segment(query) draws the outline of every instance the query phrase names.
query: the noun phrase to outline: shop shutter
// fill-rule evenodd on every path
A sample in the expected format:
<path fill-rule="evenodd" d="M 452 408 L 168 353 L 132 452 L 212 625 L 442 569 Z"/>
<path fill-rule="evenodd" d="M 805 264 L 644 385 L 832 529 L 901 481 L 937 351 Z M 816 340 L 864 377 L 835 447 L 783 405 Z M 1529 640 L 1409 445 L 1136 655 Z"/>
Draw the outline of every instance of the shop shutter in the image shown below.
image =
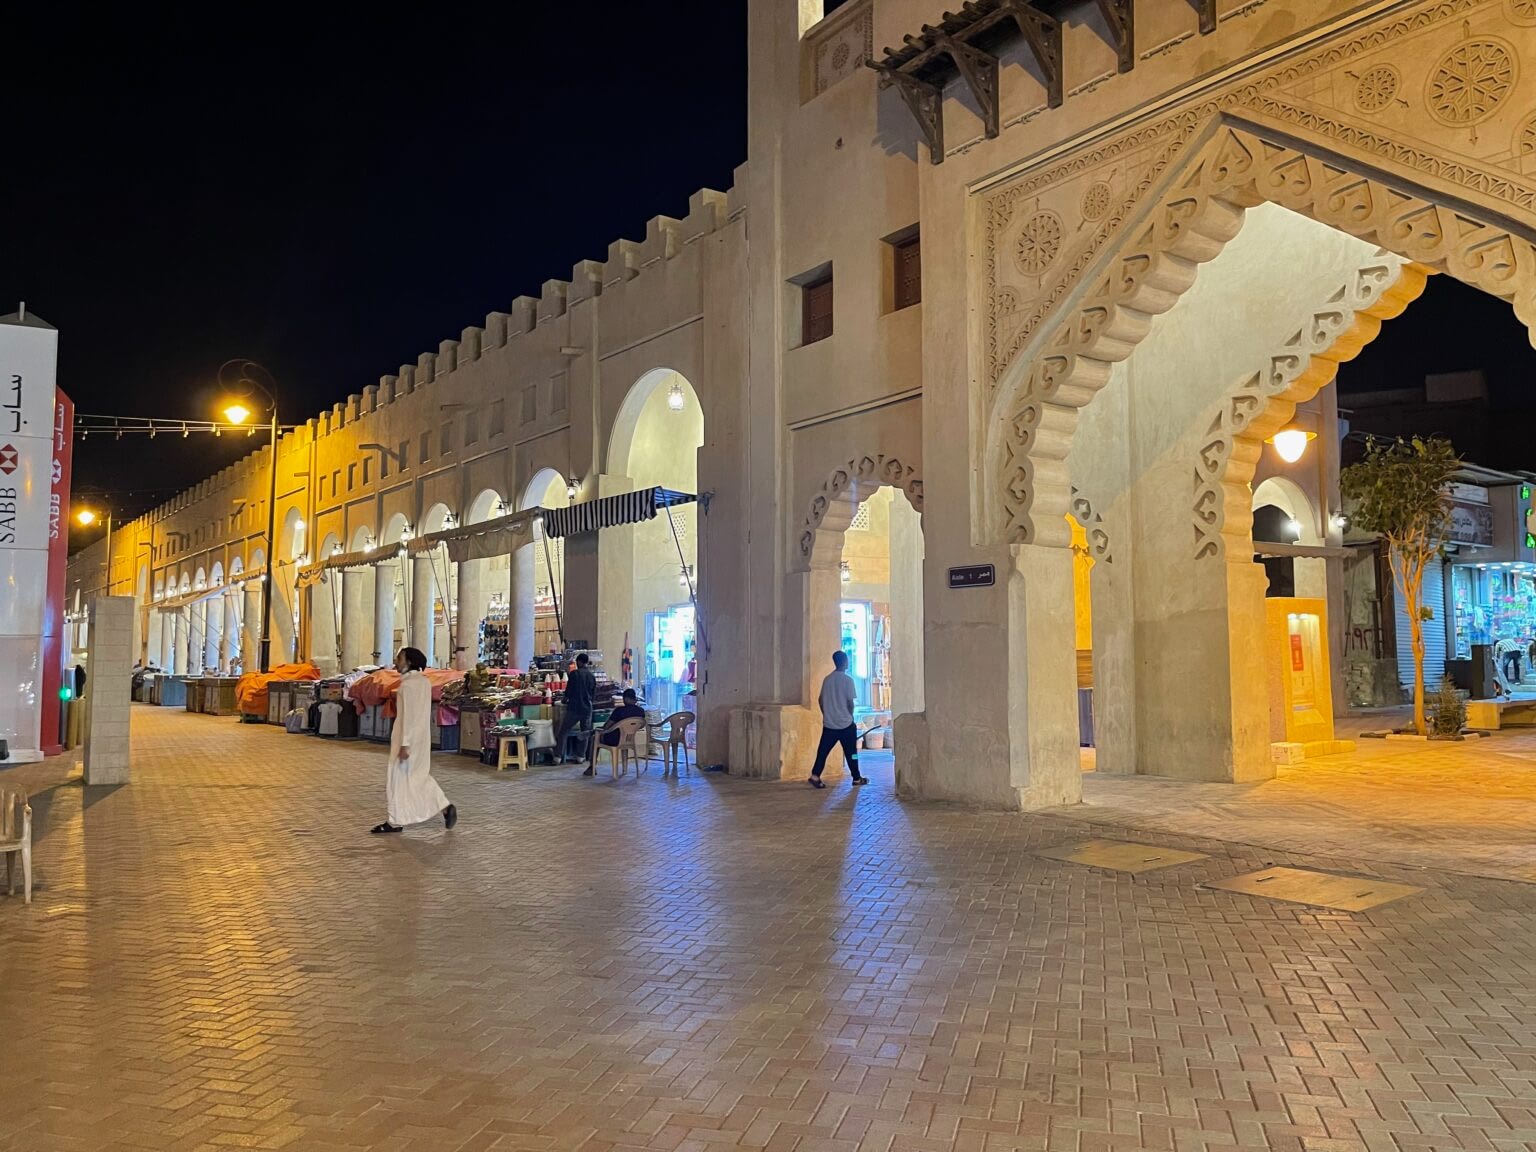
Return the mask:
<path fill-rule="evenodd" d="M 833 331 L 833 279 L 829 276 L 819 282 L 806 285 L 803 289 L 803 320 L 802 343 L 808 344 L 830 337 Z"/>
<path fill-rule="evenodd" d="M 1434 618 L 1424 623 L 1425 654 L 1424 667 L 1426 693 L 1432 693 L 1445 673 L 1448 631 L 1450 624 L 1445 582 L 1445 563 L 1437 559 L 1427 566 L 1421 592 L 1422 603 L 1433 610 Z M 1396 597 L 1396 616 L 1397 662 L 1400 682 L 1406 692 L 1411 693 L 1414 681 L 1412 644 L 1409 623 L 1401 597 Z"/>
<path fill-rule="evenodd" d="M 920 302 L 921 297 L 920 246 L 919 237 L 915 236 L 894 245 L 894 309 L 899 310 Z"/>

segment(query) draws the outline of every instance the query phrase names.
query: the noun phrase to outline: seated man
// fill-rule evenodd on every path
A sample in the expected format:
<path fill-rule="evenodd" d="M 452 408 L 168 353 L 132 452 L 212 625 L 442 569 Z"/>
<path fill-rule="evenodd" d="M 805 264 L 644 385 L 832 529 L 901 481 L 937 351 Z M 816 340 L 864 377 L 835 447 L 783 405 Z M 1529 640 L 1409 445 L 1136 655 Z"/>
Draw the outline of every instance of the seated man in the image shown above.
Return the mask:
<path fill-rule="evenodd" d="M 619 724 L 626 719 L 645 719 L 644 710 L 638 705 L 636 692 L 632 689 L 625 689 L 623 693 L 623 703 L 612 711 L 607 723 L 592 742 L 589 763 L 583 775 L 590 776 L 595 775 L 595 759 L 598 743 L 617 749 L 620 739 Z"/>

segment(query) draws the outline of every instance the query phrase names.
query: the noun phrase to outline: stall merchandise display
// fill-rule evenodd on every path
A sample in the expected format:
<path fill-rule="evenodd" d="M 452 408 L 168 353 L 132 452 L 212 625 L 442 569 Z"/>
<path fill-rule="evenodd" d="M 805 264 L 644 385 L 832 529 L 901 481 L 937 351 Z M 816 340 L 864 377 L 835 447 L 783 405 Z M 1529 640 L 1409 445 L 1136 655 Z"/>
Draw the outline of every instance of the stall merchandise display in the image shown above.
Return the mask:
<path fill-rule="evenodd" d="M 480 622 L 477 659 L 482 664 L 494 667 L 504 666 L 507 662 L 510 632 L 510 606 L 500 602 L 491 604 L 487 616 Z"/>

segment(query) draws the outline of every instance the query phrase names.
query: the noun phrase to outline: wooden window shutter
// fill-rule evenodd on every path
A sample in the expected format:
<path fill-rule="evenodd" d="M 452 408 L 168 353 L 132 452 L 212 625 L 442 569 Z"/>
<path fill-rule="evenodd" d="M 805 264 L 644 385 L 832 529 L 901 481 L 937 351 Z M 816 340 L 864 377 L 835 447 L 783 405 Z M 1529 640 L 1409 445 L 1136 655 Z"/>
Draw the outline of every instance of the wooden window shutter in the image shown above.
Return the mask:
<path fill-rule="evenodd" d="M 909 239 L 896 244 L 894 248 L 894 307 L 898 310 L 921 302 L 920 237 L 914 236 Z"/>
<path fill-rule="evenodd" d="M 830 275 L 824 279 L 803 288 L 803 320 L 802 343 L 809 344 L 829 337 L 833 332 L 833 281 Z"/>

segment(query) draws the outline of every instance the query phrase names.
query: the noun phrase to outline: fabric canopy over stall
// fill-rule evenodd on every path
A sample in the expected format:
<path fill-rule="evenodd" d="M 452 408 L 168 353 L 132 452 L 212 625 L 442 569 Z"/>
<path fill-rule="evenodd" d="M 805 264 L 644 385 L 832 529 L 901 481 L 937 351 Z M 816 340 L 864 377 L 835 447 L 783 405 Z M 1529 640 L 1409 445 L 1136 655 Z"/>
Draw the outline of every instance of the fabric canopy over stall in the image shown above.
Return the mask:
<path fill-rule="evenodd" d="M 558 538 L 605 528 L 648 521 L 656 517 L 658 510 L 696 501 L 696 495 L 658 487 L 653 487 L 557 509 L 544 509 L 543 514 L 544 532 L 547 537 Z"/>
<path fill-rule="evenodd" d="M 172 596 L 166 596 L 159 600 L 151 602 L 150 607 L 159 610 L 173 610 L 195 603 L 200 600 L 223 594 L 226 590 L 225 585 L 219 585 L 177 594 Z"/>
<path fill-rule="evenodd" d="M 315 585 L 327 571 L 352 569 L 370 566 L 385 561 L 393 559 L 403 551 L 403 545 L 396 544 L 389 546 L 351 552 L 336 553 L 299 571 L 296 583 L 299 588 Z"/>
<path fill-rule="evenodd" d="M 548 510 L 533 508 L 473 524 L 445 529 L 410 540 L 407 552 L 414 555 L 434 550 L 439 544 L 446 545 L 451 561 L 460 562 L 509 555 L 533 540 L 533 524 L 541 515 L 548 516 Z"/>

